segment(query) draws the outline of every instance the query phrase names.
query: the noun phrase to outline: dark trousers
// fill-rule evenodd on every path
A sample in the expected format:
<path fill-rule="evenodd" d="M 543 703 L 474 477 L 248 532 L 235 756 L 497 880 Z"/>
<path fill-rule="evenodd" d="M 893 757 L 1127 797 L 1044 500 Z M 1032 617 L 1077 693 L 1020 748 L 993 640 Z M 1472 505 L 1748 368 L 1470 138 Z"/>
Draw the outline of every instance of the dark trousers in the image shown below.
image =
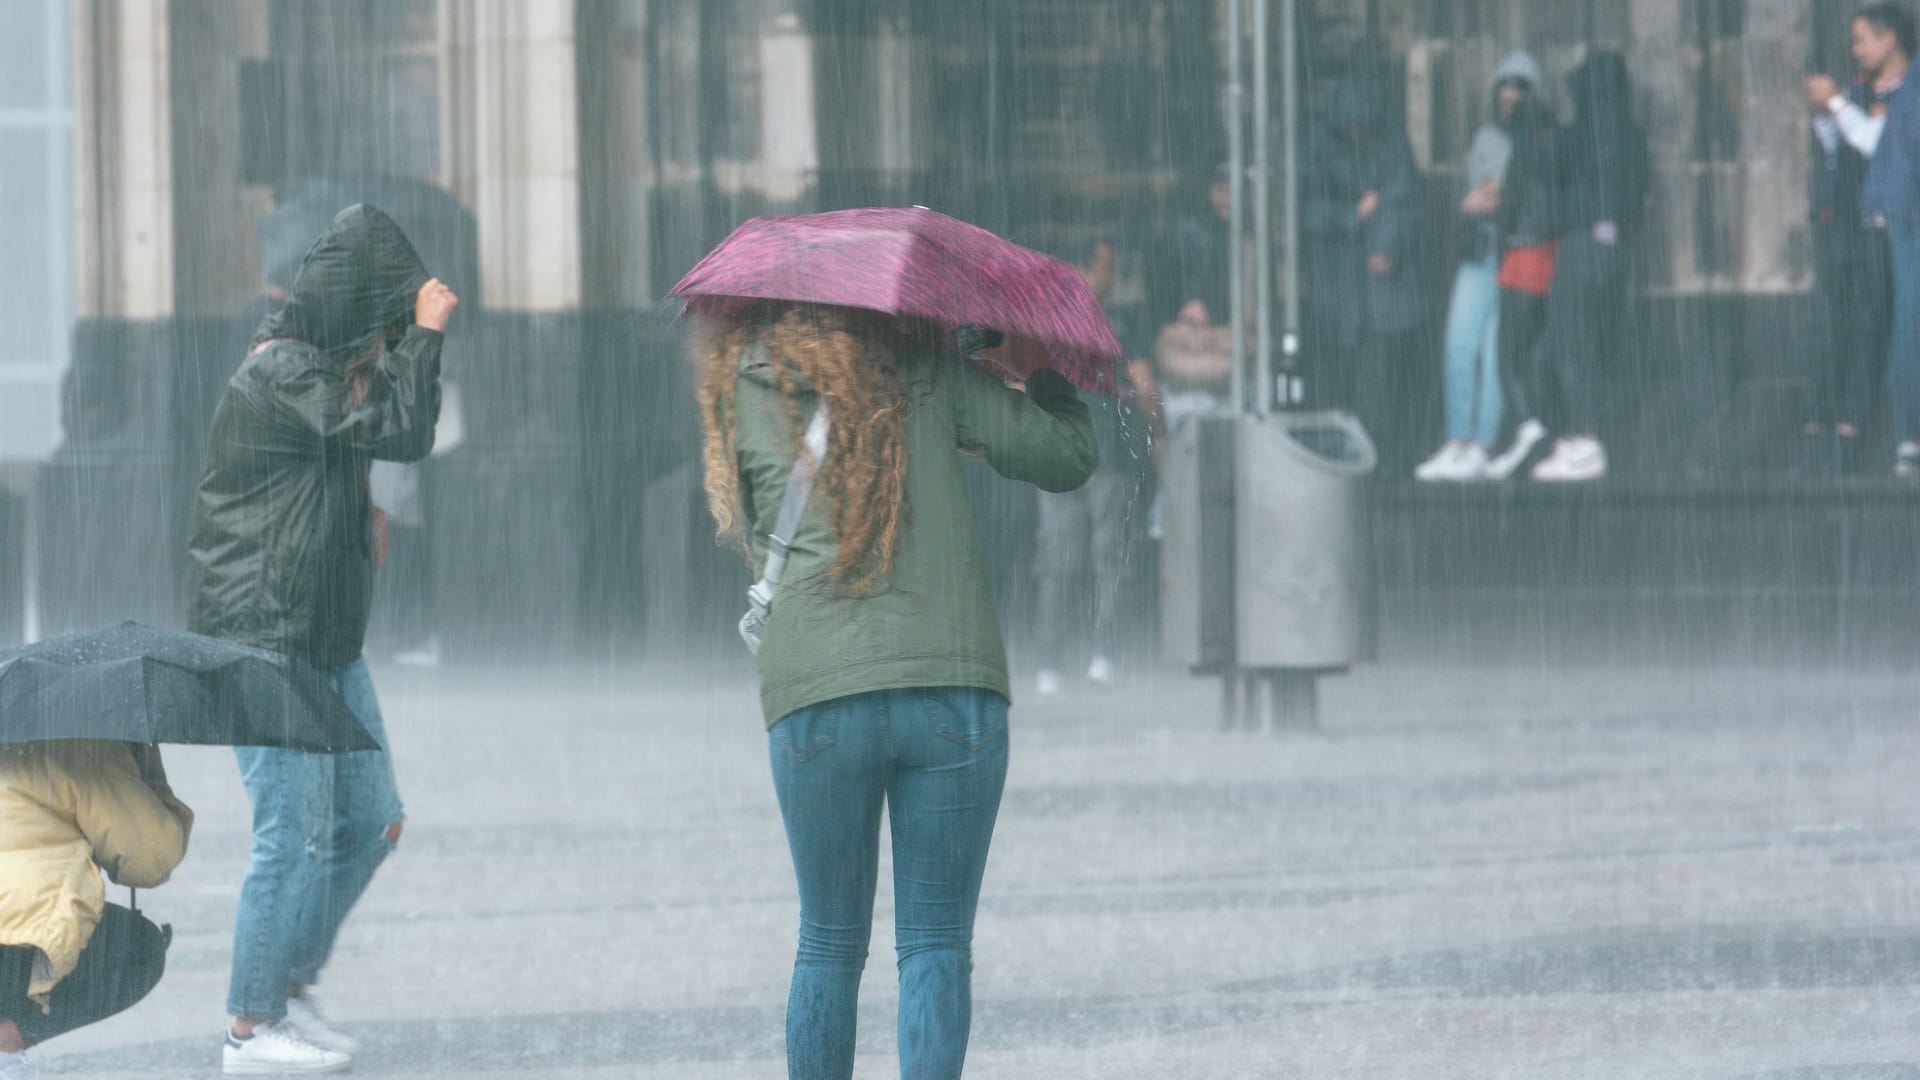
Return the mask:
<path fill-rule="evenodd" d="M 388 559 L 376 575 L 374 605 L 370 627 L 384 645 L 394 651 L 402 651 L 420 646 L 435 629 L 432 619 L 432 567 L 428 530 L 418 526 L 391 526 Z"/>
<path fill-rule="evenodd" d="M 1890 255 L 1885 231 L 1848 223 L 1835 223 L 1815 228 L 1817 270 L 1828 319 L 1827 350 L 1814 350 L 1810 357 L 1811 410 L 1807 419 L 1825 425 L 1850 424 L 1860 428 L 1873 418 L 1874 393 L 1887 358 L 1892 323 L 1892 284 Z"/>
<path fill-rule="evenodd" d="M 1503 389 L 1508 406 L 1507 413 L 1515 423 L 1531 419 L 1540 421 L 1553 429 L 1551 419 L 1547 414 L 1551 389 L 1543 368 L 1544 334 L 1548 319 L 1549 299 L 1545 296 L 1503 288 L 1500 294 L 1500 321 L 1498 339 L 1499 364 Z"/>
<path fill-rule="evenodd" d="M 1424 449 L 1429 399 L 1415 391 L 1416 367 L 1410 363 L 1416 334 L 1363 333 L 1357 342 L 1345 345 L 1330 341 L 1320 347 L 1312 363 L 1319 392 L 1309 391 L 1311 405 L 1349 410 L 1361 420 L 1377 447 L 1382 471 L 1397 473 Z"/>
<path fill-rule="evenodd" d="M 0 947 L 0 1018 L 14 1021 L 28 1047 L 119 1013 L 144 998 L 160 980 L 164 970 L 168 933 L 129 909 L 108 904 L 74 971 L 54 987 L 47 1012 L 26 996 L 37 950 L 27 947 Z"/>
<path fill-rule="evenodd" d="M 1121 592 L 1130 570 L 1133 512 L 1139 500 L 1141 483 L 1125 470 L 1102 468 L 1077 491 L 1040 494 L 1033 568 L 1038 590 L 1039 655 L 1044 667 L 1059 669 L 1069 663 L 1076 648 L 1101 656 L 1112 655 Z"/>
<path fill-rule="evenodd" d="M 1920 219 L 1891 222 L 1888 229 L 1893 281 L 1893 296 L 1888 367 L 1888 388 L 1894 440 L 1899 444 L 1920 442 Z"/>
<path fill-rule="evenodd" d="M 1623 255 L 1618 244 L 1601 244 L 1584 232 L 1564 237 L 1559 245 L 1543 345 L 1538 358 L 1539 379 L 1545 399 L 1540 418 L 1553 433 L 1568 435 L 1593 435 L 1598 432 L 1599 393 L 1608 372 L 1614 367 L 1620 328 L 1625 315 L 1624 298 L 1625 275 Z"/>

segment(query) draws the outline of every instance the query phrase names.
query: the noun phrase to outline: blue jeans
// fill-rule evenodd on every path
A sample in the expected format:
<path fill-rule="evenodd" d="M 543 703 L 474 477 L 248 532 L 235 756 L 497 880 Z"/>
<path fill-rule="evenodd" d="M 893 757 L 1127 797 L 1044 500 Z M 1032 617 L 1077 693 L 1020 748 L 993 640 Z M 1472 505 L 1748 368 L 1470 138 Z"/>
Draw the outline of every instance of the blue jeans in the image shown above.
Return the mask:
<path fill-rule="evenodd" d="M 1888 385 L 1893 435 L 1896 443 L 1920 442 L 1920 219 L 1890 221 L 1887 231 L 1890 246 L 1893 281 L 1892 325 L 1888 361 Z"/>
<path fill-rule="evenodd" d="M 1499 330 L 1499 289 L 1497 281 L 1499 258 L 1496 252 L 1481 260 L 1461 262 L 1457 268 L 1445 331 L 1445 392 L 1448 439 L 1493 447 L 1498 437 L 1502 404 L 1497 345 Z"/>
<path fill-rule="evenodd" d="M 893 853 L 900 1000 L 897 1024 L 902 1076 L 922 1080 L 960 1077 L 970 1029 L 973 923 L 1008 762 L 1007 701 L 996 693 L 975 688 L 937 687 L 882 691 L 845 697 L 795 711 L 773 725 L 769 737 L 772 773 L 798 880 L 802 922 L 787 1011 L 788 1072 L 792 1080 L 844 1080 L 852 1075 L 859 984 L 867 955 L 877 874 L 879 825 L 883 802 L 889 811 Z"/>
<path fill-rule="evenodd" d="M 229 1014 L 268 1023 L 284 1017 L 290 982 L 313 985 L 327 960 L 341 924 L 394 844 L 386 836 L 390 826 L 404 819 L 378 703 L 364 659 L 324 672 L 334 690 L 384 749 L 332 755 L 271 748 L 237 747 L 235 752 L 253 811 L 253 847 L 238 906 L 228 1004 Z"/>

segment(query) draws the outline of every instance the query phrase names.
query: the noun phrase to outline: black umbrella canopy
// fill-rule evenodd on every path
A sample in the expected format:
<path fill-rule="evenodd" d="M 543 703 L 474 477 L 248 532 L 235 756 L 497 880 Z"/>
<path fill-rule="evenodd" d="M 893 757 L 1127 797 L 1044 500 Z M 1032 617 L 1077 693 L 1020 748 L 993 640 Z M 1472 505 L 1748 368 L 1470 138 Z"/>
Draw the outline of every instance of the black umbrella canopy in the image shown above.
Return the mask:
<path fill-rule="evenodd" d="M 262 746 L 331 753 L 381 748 L 313 666 L 277 653 L 192 634 L 127 623 L 108 629 L 78 633 L 0 653 L 0 743 L 82 739 L 132 742 Z"/>
<path fill-rule="evenodd" d="M 277 208 L 258 225 L 258 237 L 268 280 L 289 288 L 307 250 L 341 209 L 357 203 L 377 206 L 398 224 L 431 272 L 452 287 L 470 307 L 479 305 L 478 238 L 476 218 L 454 195 L 430 183 L 413 178 L 381 174 L 354 177 L 317 177 L 304 180 L 280 197 Z"/>

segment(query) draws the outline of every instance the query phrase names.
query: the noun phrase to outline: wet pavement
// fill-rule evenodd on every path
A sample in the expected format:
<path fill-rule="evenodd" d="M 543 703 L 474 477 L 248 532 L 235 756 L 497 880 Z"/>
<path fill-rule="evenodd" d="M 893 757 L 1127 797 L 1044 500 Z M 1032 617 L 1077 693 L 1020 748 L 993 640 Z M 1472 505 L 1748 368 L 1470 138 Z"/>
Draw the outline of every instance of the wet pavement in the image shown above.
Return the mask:
<path fill-rule="evenodd" d="M 1015 708 L 1013 764 L 979 916 L 971 1078 L 1616 1077 L 1722 1080 L 1920 1080 L 1920 676 L 1882 671 L 1391 669 L 1330 682 L 1322 736 L 1221 732 L 1213 688 L 1172 675 Z M 783 1076 L 782 1015 L 797 909 L 749 674 L 463 675 L 385 670 L 378 672 L 411 818 L 400 847 L 349 924 L 322 990 L 330 1013 L 365 1043 L 355 1076 L 744 1078 Z M 167 888 L 141 894 L 142 907 L 176 929 L 168 977 L 135 1011 L 45 1046 L 36 1059 L 49 1077 L 180 1077 L 216 1075 L 230 929 L 247 847 L 245 802 L 228 753 L 183 749 L 169 760 L 179 792 L 200 812 L 192 854 Z M 898 1076 L 893 1050 L 890 875 L 884 854 L 857 1076 Z"/>

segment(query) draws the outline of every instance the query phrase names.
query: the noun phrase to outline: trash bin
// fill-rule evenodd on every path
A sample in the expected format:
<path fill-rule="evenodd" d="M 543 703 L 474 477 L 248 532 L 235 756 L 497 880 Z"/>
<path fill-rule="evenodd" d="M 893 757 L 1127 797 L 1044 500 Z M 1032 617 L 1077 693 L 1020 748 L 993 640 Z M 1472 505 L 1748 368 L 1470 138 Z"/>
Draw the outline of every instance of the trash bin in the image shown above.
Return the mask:
<path fill-rule="evenodd" d="M 1238 667 L 1249 669 L 1337 669 L 1373 659 L 1378 651 L 1370 522 L 1364 484 L 1378 461 L 1371 439 L 1357 419 L 1345 413 L 1321 412 L 1248 417 L 1239 425 L 1235 483 L 1235 613 Z"/>
<path fill-rule="evenodd" d="M 1162 643 L 1168 657 L 1201 673 L 1228 676 L 1299 673 L 1308 679 L 1301 710 L 1281 702 L 1276 678 L 1276 712 L 1311 710 L 1311 678 L 1375 658 L 1377 638 L 1371 532 L 1364 483 L 1376 466 L 1376 449 L 1359 421 L 1342 412 L 1206 416 L 1190 420 L 1172 439 L 1164 458 L 1162 518 Z"/>

